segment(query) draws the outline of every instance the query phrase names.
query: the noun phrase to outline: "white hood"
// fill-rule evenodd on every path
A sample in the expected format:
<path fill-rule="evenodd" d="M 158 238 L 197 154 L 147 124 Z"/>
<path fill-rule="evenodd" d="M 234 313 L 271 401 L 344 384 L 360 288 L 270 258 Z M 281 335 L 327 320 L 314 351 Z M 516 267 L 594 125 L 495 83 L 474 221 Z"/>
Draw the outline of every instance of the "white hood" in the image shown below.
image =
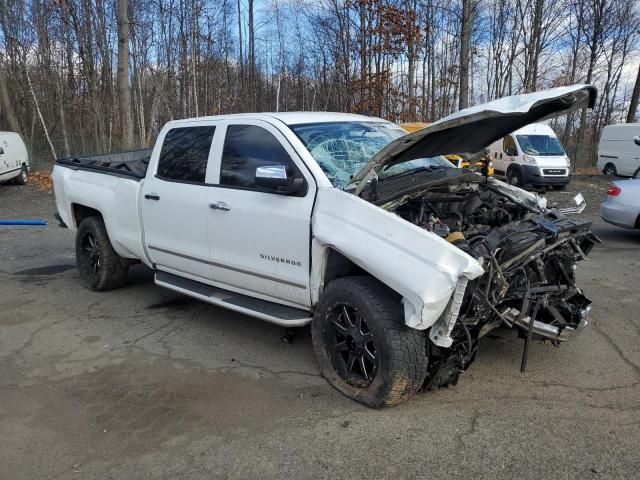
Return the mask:
<path fill-rule="evenodd" d="M 526 94 L 506 97 L 456 112 L 422 129 L 393 141 L 371 158 L 364 167 L 353 176 L 351 185 L 356 187 L 356 194 L 360 193 L 366 184 L 384 166 L 420 158 L 457 153 L 475 153 L 508 134 L 526 125 L 586 107 L 593 108 L 598 90 L 592 85 L 572 85 Z"/>

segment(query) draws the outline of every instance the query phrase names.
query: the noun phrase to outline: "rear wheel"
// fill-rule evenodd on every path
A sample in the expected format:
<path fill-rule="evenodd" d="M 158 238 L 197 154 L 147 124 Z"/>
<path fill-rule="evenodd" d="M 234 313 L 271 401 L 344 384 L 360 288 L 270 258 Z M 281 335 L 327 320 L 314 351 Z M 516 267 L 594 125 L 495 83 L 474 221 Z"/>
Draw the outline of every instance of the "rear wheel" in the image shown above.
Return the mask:
<path fill-rule="evenodd" d="M 347 277 L 335 280 L 328 285 L 317 308 L 312 325 L 312 336 L 314 348 L 322 373 L 331 385 L 350 398 L 375 408 L 394 405 L 411 397 L 422 385 L 427 373 L 426 338 L 425 332 L 409 328 L 404 323 L 402 306 L 383 285 L 371 277 Z"/>
<path fill-rule="evenodd" d="M 76 257 L 77 265 L 81 278 L 91 290 L 103 291 L 121 287 L 126 281 L 129 265 L 128 261 L 118 255 L 114 250 L 109 239 L 103 220 L 99 217 L 92 216 L 84 219 L 80 224 L 76 236 Z"/>
<path fill-rule="evenodd" d="M 607 176 L 615 176 L 617 175 L 617 171 L 616 166 L 611 163 L 607 163 L 609 164 L 606 164 L 603 170 L 603 174 Z"/>
<path fill-rule="evenodd" d="M 23 166 L 21 170 L 19 175 L 16 177 L 15 182 L 19 185 L 25 185 L 28 181 L 28 170 L 26 166 Z"/>

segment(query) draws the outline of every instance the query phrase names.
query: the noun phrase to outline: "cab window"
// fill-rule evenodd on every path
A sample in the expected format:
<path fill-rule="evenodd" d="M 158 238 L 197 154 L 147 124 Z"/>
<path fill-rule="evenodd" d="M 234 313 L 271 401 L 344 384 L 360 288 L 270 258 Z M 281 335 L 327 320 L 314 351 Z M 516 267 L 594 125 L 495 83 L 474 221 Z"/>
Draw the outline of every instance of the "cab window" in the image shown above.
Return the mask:
<path fill-rule="evenodd" d="M 161 151 L 156 175 L 159 179 L 191 183 L 204 183 L 210 148 L 215 130 L 215 126 L 199 126 L 195 127 L 175 128 L 168 131 L 165 137 Z"/>
<path fill-rule="evenodd" d="M 226 134 L 221 162 L 220 183 L 222 185 L 261 189 L 255 185 L 256 167 L 280 164 L 285 165 L 288 169 L 295 168 L 289 155 L 277 138 L 264 128 L 252 125 L 229 125 Z"/>

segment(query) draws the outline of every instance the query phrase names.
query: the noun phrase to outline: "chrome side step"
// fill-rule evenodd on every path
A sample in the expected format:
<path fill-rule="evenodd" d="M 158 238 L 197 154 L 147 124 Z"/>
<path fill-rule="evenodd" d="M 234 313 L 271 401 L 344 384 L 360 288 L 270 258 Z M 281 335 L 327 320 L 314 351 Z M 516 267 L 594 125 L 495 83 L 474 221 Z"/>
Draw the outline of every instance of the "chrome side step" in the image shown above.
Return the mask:
<path fill-rule="evenodd" d="M 311 322 L 312 316 L 310 312 L 303 310 L 247 296 L 219 288 L 203 283 L 158 270 L 155 275 L 155 283 L 161 286 L 215 305 L 219 306 L 285 327 L 292 327 L 303 326 Z"/>

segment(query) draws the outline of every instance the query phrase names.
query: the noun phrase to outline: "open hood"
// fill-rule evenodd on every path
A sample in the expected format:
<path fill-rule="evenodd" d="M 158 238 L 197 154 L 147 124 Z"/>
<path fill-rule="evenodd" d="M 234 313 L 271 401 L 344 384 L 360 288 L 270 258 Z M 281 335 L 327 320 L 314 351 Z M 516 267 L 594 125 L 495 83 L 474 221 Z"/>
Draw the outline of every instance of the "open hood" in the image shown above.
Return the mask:
<path fill-rule="evenodd" d="M 586 107 L 590 108 L 594 106 L 597 94 L 596 87 L 589 85 L 572 85 L 526 94 L 506 97 L 459 111 L 436 122 L 425 128 L 397 139 L 389 144 L 370 159 L 365 166 L 354 175 L 350 185 L 356 187 L 355 193 L 359 194 L 370 180 L 384 167 L 419 158 L 458 153 L 475 153 L 508 134 L 526 125 Z"/>

